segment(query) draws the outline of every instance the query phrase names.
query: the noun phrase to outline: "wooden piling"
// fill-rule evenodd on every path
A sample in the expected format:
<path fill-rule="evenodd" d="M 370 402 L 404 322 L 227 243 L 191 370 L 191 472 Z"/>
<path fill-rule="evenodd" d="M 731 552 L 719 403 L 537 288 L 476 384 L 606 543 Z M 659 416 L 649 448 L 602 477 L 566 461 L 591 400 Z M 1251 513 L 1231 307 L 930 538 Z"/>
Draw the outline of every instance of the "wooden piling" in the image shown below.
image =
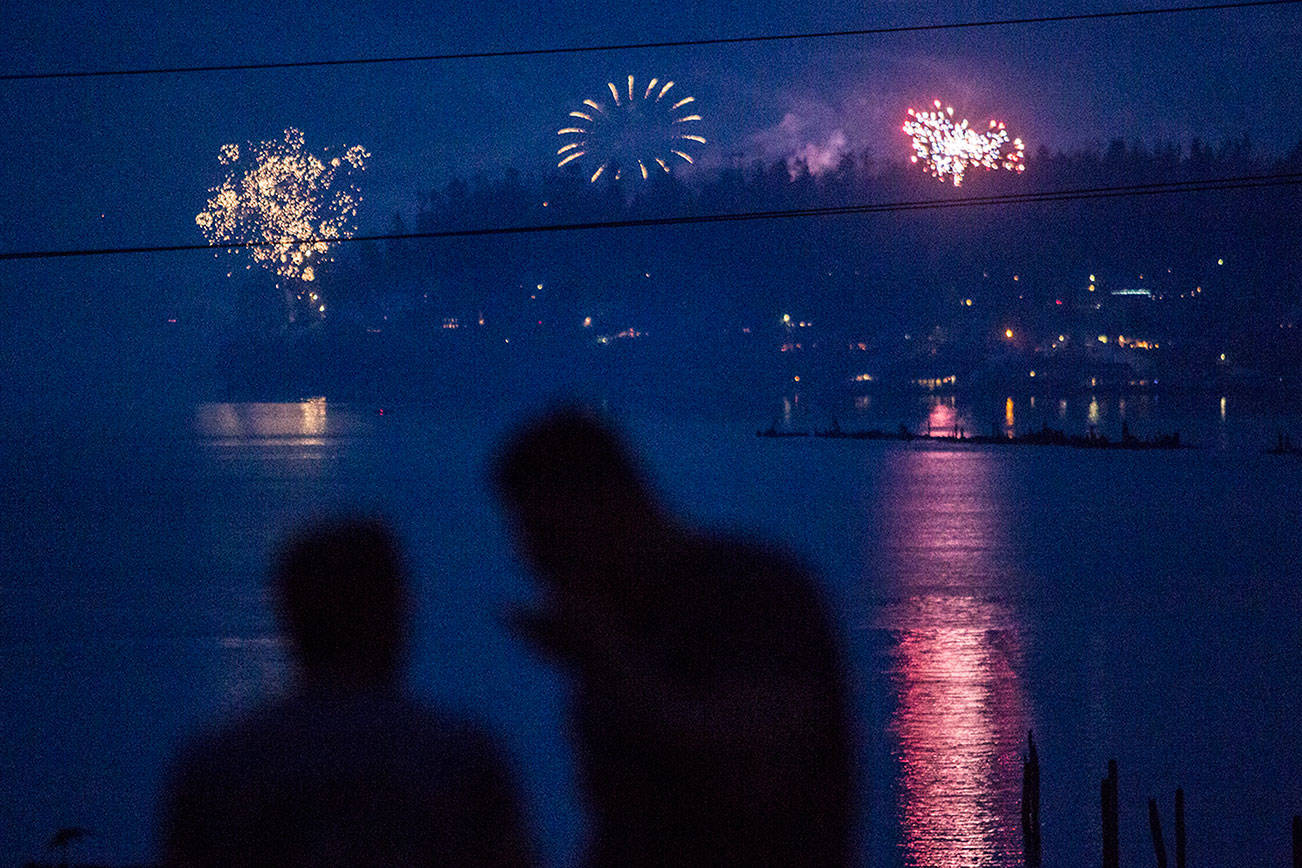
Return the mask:
<path fill-rule="evenodd" d="M 1108 776 L 1101 781 L 1103 868 L 1119 868 L 1118 777 L 1116 759 L 1110 759 L 1108 765 Z"/>
<path fill-rule="evenodd" d="M 1039 868 L 1042 864 L 1042 854 L 1040 812 L 1040 778 L 1038 756 L 1033 738 L 1033 733 L 1028 730 L 1028 751 L 1024 762 L 1021 813 L 1023 840 L 1024 865 L 1028 868 Z"/>
<path fill-rule="evenodd" d="M 1182 788 L 1177 788 L 1175 796 L 1175 832 L 1176 868 L 1186 868 L 1186 834 L 1184 794 Z"/>
<path fill-rule="evenodd" d="M 1109 833 L 1109 781 L 1106 777 L 1101 781 L 1100 793 L 1101 819 L 1102 851 L 1102 868 L 1114 868 L 1110 858 Z"/>
<path fill-rule="evenodd" d="M 1158 868 L 1167 868 L 1167 855 L 1161 828 L 1160 818 L 1156 800 L 1151 798 L 1148 804 L 1150 829 Z"/>
<path fill-rule="evenodd" d="M 1023 861 L 1025 868 L 1035 868 L 1032 840 L 1031 824 L 1030 767 L 1029 759 L 1024 760 L 1020 813 L 1020 817 L 1023 842 Z"/>
<path fill-rule="evenodd" d="M 1294 815 L 1292 822 L 1292 840 L 1293 862 L 1294 868 L 1302 868 L 1302 816 Z"/>

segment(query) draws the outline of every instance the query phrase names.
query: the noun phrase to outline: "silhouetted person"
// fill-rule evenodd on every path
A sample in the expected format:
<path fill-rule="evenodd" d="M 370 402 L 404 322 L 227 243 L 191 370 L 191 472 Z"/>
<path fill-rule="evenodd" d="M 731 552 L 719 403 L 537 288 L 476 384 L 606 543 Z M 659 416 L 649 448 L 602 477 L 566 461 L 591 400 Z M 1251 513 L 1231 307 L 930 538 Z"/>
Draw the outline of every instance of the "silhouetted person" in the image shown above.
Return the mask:
<path fill-rule="evenodd" d="M 280 555 L 273 573 L 277 615 L 291 643 L 298 676 L 296 689 L 194 743 L 180 756 L 163 809 L 164 860 L 171 865 L 522 865 L 532 861 L 511 784 L 499 755 L 483 732 L 416 703 L 400 686 L 410 608 L 406 578 L 395 542 L 384 526 L 368 520 L 347 520 L 318 526 L 292 540 Z"/>
<path fill-rule="evenodd" d="M 586 861 L 591 865 L 841 865 L 849 860 L 852 776 L 846 688 L 829 618 L 809 576 L 785 556 L 749 543 L 709 536 L 682 526 L 660 506 L 619 439 L 602 424 L 578 411 L 560 411 L 522 431 L 507 446 L 496 469 L 498 485 L 515 520 L 519 543 L 546 590 L 541 608 L 518 614 L 514 626 L 529 642 L 569 670 L 576 686 L 571 722 L 585 797 L 593 825 Z"/>

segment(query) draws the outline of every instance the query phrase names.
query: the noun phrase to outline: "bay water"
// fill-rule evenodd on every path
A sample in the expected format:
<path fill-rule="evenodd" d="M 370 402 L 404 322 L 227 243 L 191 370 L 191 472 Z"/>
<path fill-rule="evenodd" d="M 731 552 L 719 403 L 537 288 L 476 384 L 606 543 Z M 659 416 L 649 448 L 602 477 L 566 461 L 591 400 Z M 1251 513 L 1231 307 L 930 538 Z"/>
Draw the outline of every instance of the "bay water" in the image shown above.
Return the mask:
<path fill-rule="evenodd" d="M 1146 801 L 1157 798 L 1170 847 L 1175 788 L 1186 791 L 1190 853 L 1196 865 L 1286 864 L 1291 816 L 1302 813 L 1302 457 L 1263 453 L 1281 431 L 1302 431 L 1290 407 L 1228 399 L 867 396 L 835 402 L 792 394 L 753 410 L 683 400 L 609 401 L 669 502 L 705 525 L 740 530 L 787 546 L 816 571 L 845 644 L 855 705 L 860 776 L 859 853 L 864 864 L 945 867 L 1014 865 L 1020 858 L 1019 800 L 1027 731 L 1034 731 L 1041 761 L 1045 864 L 1091 865 L 1099 863 L 1099 783 L 1111 758 L 1120 766 L 1121 851 L 1127 863 L 1151 860 Z M 388 517 L 408 549 L 418 602 L 409 684 L 421 696 L 487 723 L 512 757 L 531 824 L 549 864 L 571 863 L 580 848 L 584 826 L 562 723 L 566 684 L 504 631 L 502 612 L 534 591 L 485 480 L 493 448 L 532 408 L 490 399 L 424 406 L 361 406 L 315 400 L 278 404 L 204 403 L 134 419 L 129 408 L 99 408 L 83 425 L 9 420 L 4 429 L 0 514 L 0 866 L 49 856 L 44 845 L 60 826 L 92 831 L 69 852 L 76 860 L 127 863 L 152 859 L 159 788 L 170 757 L 193 731 L 283 689 L 291 673 L 268 604 L 265 567 L 278 539 L 316 514 L 362 509 Z M 754 437 L 774 419 L 780 428 L 871 427 L 975 433 L 1054 426 L 1078 434 L 1090 425 L 1116 439 L 1122 419 L 1140 437 L 1177 430 L 1199 449 L 1140 452 Z"/>

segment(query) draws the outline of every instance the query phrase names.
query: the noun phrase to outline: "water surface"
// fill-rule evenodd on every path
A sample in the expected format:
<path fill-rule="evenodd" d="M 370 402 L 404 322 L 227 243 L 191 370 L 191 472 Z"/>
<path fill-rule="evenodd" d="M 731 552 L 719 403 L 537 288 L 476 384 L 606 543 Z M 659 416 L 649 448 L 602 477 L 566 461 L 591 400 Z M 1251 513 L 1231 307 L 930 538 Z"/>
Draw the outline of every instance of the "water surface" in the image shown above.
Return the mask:
<path fill-rule="evenodd" d="M 1018 802 L 1026 731 L 1034 728 L 1043 766 L 1044 848 L 1049 865 L 1086 865 L 1098 862 L 1098 781 L 1114 756 L 1120 764 L 1123 858 L 1148 858 L 1146 802 L 1158 797 L 1169 831 L 1174 788 L 1187 791 L 1191 853 L 1200 864 L 1283 864 L 1288 854 L 1288 818 L 1302 807 L 1302 592 L 1297 572 L 1302 462 L 1259 451 L 1290 415 L 1272 406 L 1222 410 L 1216 400 L 1181 408 L 1130 400 L 1123 410 L 1136 434 L 1181 428 L 1208 448 L 1172 453 L 1103 453 L 1054 448 L 992 448 L 927 444 L 758 440 L 752 432 L 770 420 L 729 410 L 616 404 L 668 498 L 700 519 L 781 540 L 818 569 L 852 661 L 862 772 L 861 855 L 875 865 L 979 866 L 1011 864 L 1019 853 Z M 559 729 L 565 686 L 504 634 L 499 614 L 531 591 L 482 481 L 486 457 L 519 410 L 487 402 L 446 407 L 358 407 L 315 400 L 289 404 L 205 404 L 177 417 L 62 429 L 36 437 L 7 428 L 0 546 L 0 865 L 37 856 L 56 827 L 79 824 L 95 830 L 79 857 L 123 861 L 150 857 L 158 784 L 169 757 L 194 728 L 282 689 L 288 670 L 263 589 L 266 558 L 279 533 L 324 509 L 361 504 L 391 516 L 411 552 L 420 608 L 410 683 L 421 695 L 487 721 L 513 756 L 533 823 L 552 863 L 574 857 L 583 822 L 571 785 L 572 761 Z M 982 401 L 880 397 L 838 409 L 844 426 L 952 425 L 956 416 L 980 432 L 1004 411 L 1019 431 L 1046 421 L 1069 430 L 1093 416 L 1115 437 L 1122 409 L 1117 399 L 1036 400 L 999 395 Z M 790 425 L 823 424 L 828 408 L 789 396 Z"/>

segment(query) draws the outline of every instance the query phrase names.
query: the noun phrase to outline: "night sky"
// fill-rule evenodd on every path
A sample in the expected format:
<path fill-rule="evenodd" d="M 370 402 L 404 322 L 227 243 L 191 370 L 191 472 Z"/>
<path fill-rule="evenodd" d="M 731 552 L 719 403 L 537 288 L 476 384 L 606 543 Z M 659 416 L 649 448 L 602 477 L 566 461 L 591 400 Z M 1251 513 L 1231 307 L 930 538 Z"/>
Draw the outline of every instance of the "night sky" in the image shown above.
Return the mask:
<path fill-rule="evenodd" d="M 226 170 L 218 162 L 220 147 L 279 138 L 286 127 L 302 130 L 308 151 L 363 145 L 372 154 L 356 181 L 364 200 L 357 214 L 358 232 L 384 233 L 395 213 L 413 215 L 420 195 L 455 178 L 500 178 L 512 168 L 532 182 L 556 172 L 557 130 L 589 95 L 600 98 L 608 81 L 673 79 L 683 95 L 694 95 L 708 143 L 693 150 L 696 166 L 675 166 L 689 184 L 729 166 L 802 158 L 815 173 L 841 155 L 870 152 L 881 161 L 901 162 L 911 153 L 900 127 L 907 108 L 939 98 L 979 125 L 996 116 L 1026 143 L 1028 191 L 1036 188 L 1036 151 L 1102 150 L 1111 141 L 1179 144 L 1250 137 L 1258 154 L 1282 157 L 1302 142 L 1302 4 L 1185 14 L 792 41 L 339 67 L 0 82 L 0 252 L 205 243 L 194 218 Z M 1043 16 L 1175 5 L 1176 0 L 469 3 L 5 0 L 0 6 L 0 74 L 304 61 L 667 41 Z M 114 443 L 114 426 L 164 430 L 135 421 L 136 409 L 185 414 L 221 392 L 222 305 L 239 292 L 227 275 L 244 261 L 203 251 L 0 262 L 0 453 L 19 467 L 46 433 L 80 446 L 81 439 Z M 655 241 L 703 264 L 699 275 L 680 267 L 672 284 L 699 305 L 715 304 L 711 278 L 734 265 L 696 226 L 665 230 Z M 777 260 L 804 243 L 808 260 L 817 262 L 818 223 L 770 220 L 752 233 Z M 900 242 L 890 263 L 918 262 L 917 293 L 940 297 L 938 273 L 950 266 L 882 220 L 877 237 Z M 573 247 L 591 241 L 576 259 L 621 290 L 617 275 L 601 274 L 615 231 L 532 236 L 539 249 L 564 235 Z M 1262 499 L 1261 562 L 1269 566 L 1285 547 L 1287 511 Z M 1182 545 L 1180 534 L 1153 533 L 1151 563 L 1167 564 L 1166 547 Z M 1278 257 L 1292 270 L 1271 283 L 1296 296 L 1297 246 Z M 1297 208 L 1297 188 L 1278 188 L 1261 196 L 1271 207 Z M 1053 535 L 1069 533 L 1066 508 L 1040 509 Z M 1018 232 L 1037 233 L 1056 205 L 1028 212 Z M 814 285 L 785 273 L 772 278 L 792 296 Z M 752 278 L 767 262 L 749 262 L 738 293 L 761 281 Z M 983 209 L 953 209 L 954 221 L 985 219 Z M 883 276 L 914 304 L 912 282 Z M 51 484 L 51 503 L 75 487 Z M 1267 243 L 1247 252 L 1274 262 Z"/>
<path fill-rule="evenodd" d="M 358 220 L 361 232 L 387 230 L 393 211 L 414 211 L 417 193 L 456 176 L 499 176 L 510 166 L 533 178 L 553 170 L 557 127 L 576 102 L 622 76 L 674 78 L 683 93 L 697 96 L 708 142 L 684 176 L 734 162 L 822 154 L 870 148 L 884 159 L 905 159 L 909 142 L 898 130 L 906 108 L 940 97 L 977 123 L 996 115 L 1034 151 L 1101 146 L 1113 139 L 1188 142 L 1195 137 L 1214 142 L 1248 133 L 1259 150 L 1282 155 L 1302 137 L 1295 105 L 1302 86 L 1302 6 L 1282 6 L 1166 16 L 771 43 L 366 66 L 0 83 L 5 158 L 0 163 L 0 247 L 3 251 L 202 242 L 193 217 L 222 173 L 216 157 L 221 144 L 275 139 L 289 125 L 303 130 L 309 150 L 360 144 L 371 150 Z M 415 12 L 408 3 L 286 3 L 273 15 L 262 4 L 74 3 L 6 2 L 0 38 L 4 72 L 21 72 L 292 61 L 704 38 L 1087 12 L 1121 7 L 1115 3 L 883 3 L 573 4 L 487 2 Z M 11 345 L 52 327 L 41 293 L 81 294 L 96 328 L 109 332 L 144 314 L 161 286 L 211 286 L 229 267 L 201 253 L 0 264 L 0 317 Z M 111 309 L 120 319 L 106 325 L 96 318 Z"/>

